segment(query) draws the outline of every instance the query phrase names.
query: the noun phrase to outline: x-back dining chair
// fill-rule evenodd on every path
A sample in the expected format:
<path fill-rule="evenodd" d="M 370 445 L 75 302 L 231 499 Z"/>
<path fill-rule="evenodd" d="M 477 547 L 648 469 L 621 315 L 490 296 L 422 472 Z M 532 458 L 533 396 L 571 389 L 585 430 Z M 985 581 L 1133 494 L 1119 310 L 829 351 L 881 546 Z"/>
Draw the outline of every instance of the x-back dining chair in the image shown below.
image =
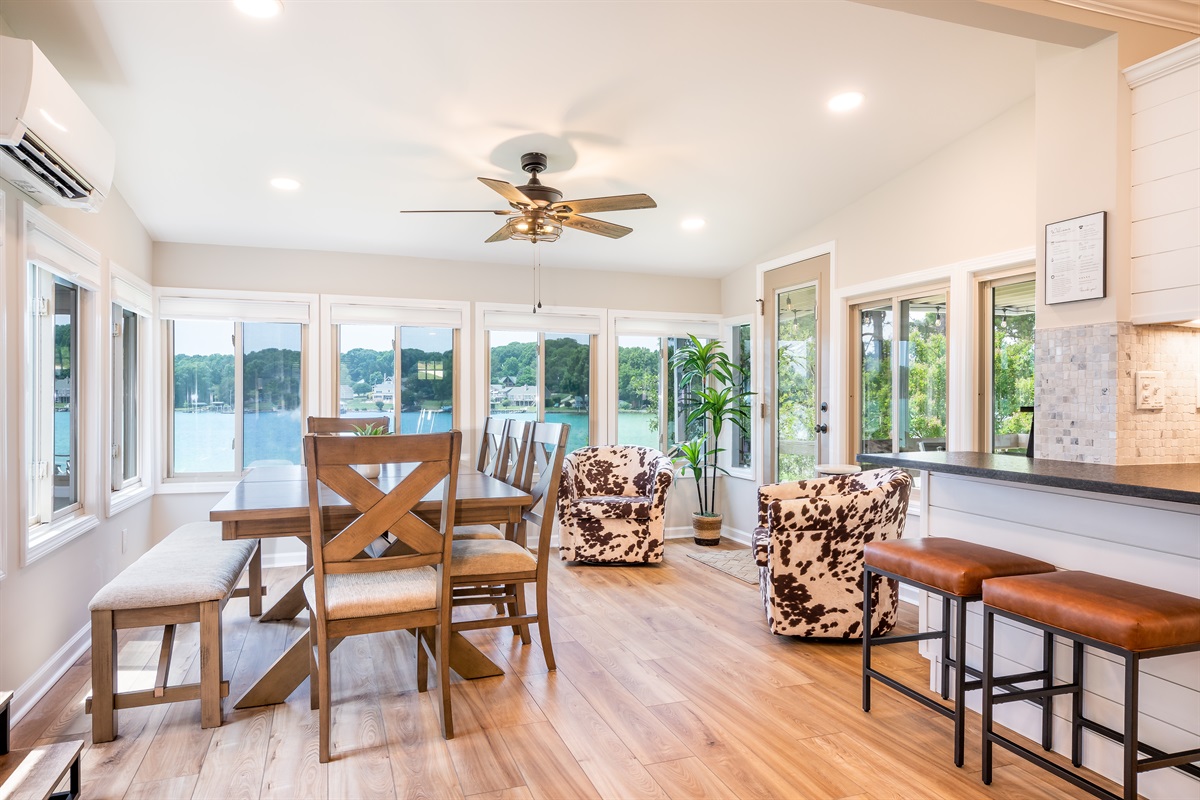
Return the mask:
<path fill-rule="evenodd" d="M 531 423 L 530 447 L 526 467 L 528 474 L 537 474 L 537 484 L 529 488 L 533 503 L 525 512 L 514 537 L 502 539 L 457 539 L 453 542 L 452 573 L 454 606 L 496 605 L 498 616 L 474 619 L 456 619 L 452 624 L 453 631 L 512 626 L 524 644 L 530 644 L 529 623 L 537 623 L 542 648 L 548 669 L 555 669 L 549 626 L 547 594 L 549 544 L 555 517 L 555 506 L 570 426 L 562 423 Z M 531 583 L 535 584 L 535 613 L 527 613 L 525 587 Z M 530 531 L 537 533 L 536 547 L 531 550 L 526 544 Z M 497 585 L 504 587 L 503 595 L 497 596 L 494 589 Z"/>
<path fill-rule="evenodd" d="M 521 490 L 528 490 L 532 482 L 531 464 L 528 460 L 533 422 L 508 418 L 503 420 L 502 433 L 495 443 L 496 452 L 485 474 L 502 481 Z M 492 525 L 474 525 L 457 527 L 454 532 L 454 539 L 491 539 L 512 538 L 516 527 L 516 523 L 509 525 L 504 532 Z M 489 417 L 487 425 L 498 418 Z M 481 463 L 484 458 L 481 451 Z"/>
<path fill-rule="evenodd" d="M 445 739 L 454 737 L 448 670 L 452 592 L 449 569 L 462 433 L 453 430 L 447 433 L 403 436 L 350 437 L 309 435 L 304 438 L 314 562 L 312 575 L 304 581 L 303 589 L 310 616 L 310 700 L 319 711 L 319 760 L 324 763 L 330 760 L 331 693 L 330 651 L 346 636 L 394 630 L 417 629 L 418 691 L 426 690 L 427 671 L 426 650 L 434 662 L 440 700 L 437 704 Z M 415 506 L 442 481 L 440 525 L 434 528 L 415 514 Z M 359 515 L 341 530 L 325 531 L 326 511 L 339 497 L 350 504 Z M 402 473 L 388 468 L 380 479 L 382 487 L 395 483 L 387 492 L 355 471 L 352 464 L 412 465 Z M 386 531 L 409 553 L 364 558 L 364 551 Z"/>
<path fill-rule="evenodd" d="M 357 418 L 308 416 L 307 421 L 307 432 L 313 434 L 328 434 L 353 433 L 369 425 L 376 429 L 381 429 L 385 432 L 389 431 L 390 421 L 388 416 L 367 417 Z"/>
<path fill-rule="evenodd" d="M 494 476 L 494 470 L 498 463 L 509 421 L 511 421 L 507 418 L 488 416 L 485 421 L 476 468 L 478 472 Z"/>

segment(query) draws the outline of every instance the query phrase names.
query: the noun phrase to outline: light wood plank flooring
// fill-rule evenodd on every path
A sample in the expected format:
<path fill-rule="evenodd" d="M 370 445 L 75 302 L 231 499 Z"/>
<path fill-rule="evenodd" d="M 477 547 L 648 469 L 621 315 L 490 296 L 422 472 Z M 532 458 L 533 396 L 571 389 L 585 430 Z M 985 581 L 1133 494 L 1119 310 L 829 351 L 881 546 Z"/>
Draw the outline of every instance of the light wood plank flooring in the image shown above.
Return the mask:
<path fill-rule="evenodd" d="M 548 674 L 538 645 L 522 646 L 507 628 L 468 634 L 507 674 L 452 686 L 456 738 L 442 740 L 430 694 L 416 693 L 414 644 L 406 634 L 353 637 L 334 653 L 333 762 L 318 764 L 316 719 L 304 684 L 281 706 L 227 712 L 224 727 L 201 731 L 199 701 L 123 711 L 116 741 L 86 747 L 82 761 L 85 798 L 465 798 L 495 800 L 579 798 L 1004 798 L 1066 798 L 1087 796 L 998 751 L 994 783 L 986 788 L 979 780 L 978 715 L 971 715 L 965 768 L 952 767 L 950 721 L 878 687 L 871 714 L 860 711 L 859 646 L 775 638 L 766 631 L 757 588 L 721 574 L 685 556 L 699 549 L 689 541 L 669 541 L 664 565 L 653 567 L 569 567 L 555 560 L 551 572 L 553 634 L 559 670 Z M 225 609 L 224 664 L 236 699 L 296 635 L 296 623 L 255 623 L 246 618 L 246 600 L 236 600 Z M 73 667 L 14 729 L 14 747 L 90 737 L 82 702 L 91 689 L 87 657 Z M 154 680 L 159 632 L 146 630 L 124 635 L 120 655 L 122 688 Z M 877 661 L 915 686 L 927 685 L 927 665 L 912 644 L 883 649 Z M 180 631 L 172 680 L 198 678 L 195 625 Z M 298 575 L 294 568 L 267 571 L 272 599 Z M 915 613 L 909 608 L 901 624 L 915 627 Z"/>

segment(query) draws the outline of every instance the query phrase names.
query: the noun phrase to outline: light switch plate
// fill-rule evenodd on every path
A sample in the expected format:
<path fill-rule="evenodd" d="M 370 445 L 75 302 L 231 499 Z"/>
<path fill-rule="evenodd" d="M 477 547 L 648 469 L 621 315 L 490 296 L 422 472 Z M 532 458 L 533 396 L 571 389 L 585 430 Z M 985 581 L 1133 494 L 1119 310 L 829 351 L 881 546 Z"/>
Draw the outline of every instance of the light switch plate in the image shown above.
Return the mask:
<path fill-rule="evenodd" d="M 1165 406 L 1165 373 L 1161 371 L 1139 370 L 1136 374 L 1135 384 L 1136 410 L 1162 410 Z"/>

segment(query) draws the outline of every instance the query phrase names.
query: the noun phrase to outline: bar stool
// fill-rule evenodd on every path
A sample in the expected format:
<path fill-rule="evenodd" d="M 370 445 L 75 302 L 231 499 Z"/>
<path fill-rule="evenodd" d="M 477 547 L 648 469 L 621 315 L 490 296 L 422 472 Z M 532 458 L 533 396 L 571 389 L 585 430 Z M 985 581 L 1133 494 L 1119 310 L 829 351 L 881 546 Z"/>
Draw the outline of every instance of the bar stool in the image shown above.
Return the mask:
<path fill-rule="evenodd" d="M 1200 650 L 1200 599 L 1089 573 L 1070 572 L 989 579 L 984 582 L 983 727 L 982 779 L 985 784 L 991 784 L 993 742 L 1098 797 L 1118 799 L 1117 795 L 992 730 L 995 705 L 1036 695 L 1048 700 L 1055 694 L 1071 694 L 1071 764 L 1081 767 L 1082 732 L 1085 728 L 1123 745 L 1123 798 L 1133 800 L 1137 797 L 1137 776 L 1141 772 L 1173 766 L 1192 776 L 1200 777 L 1200 748 L 1170 754 L 1138 741 L 1139 664 L 1142 660 Z M 1010 678 L 996 678 L 993 669 L 994 622 L 997 615 L 1073 641 L 1072 682 L 1048 689 L 994 695 L 993 687 Z M 1124 731 L 1116 731 L 1083 716 L 1084 645 L 1118 655 L 1124 660 Z M 1138 759 L 1139 750 L 1149 757 Z"/>
<path fill-rule="evenodd" d="M 966 665 L 966 603 L 980 600 L 985 579 L 1004 576 L 1054 572 L 1055 567 L 1048 563 L 1006 551 L 955 539 L 935 537 L 869 543 L 865 546 L 863 621 L 870 620 L 874 587 L 871 579 L 890 578 L 940 596 L 942 600 L 942 628 L 938 630 L 906 635 L 874 636 L 869 623 L 864 622 L 862 686 L 864 712 L 870 712 L 871 680 L 877 680 L 954 721 L 954 764 L 960 768 L 964 762 L 965 692 L 983 687 L 979 680 L 967 681 L 966 674 L 980 677 L 980 671 Z M 871 667 L 872 647 L 931 639 L 941 639 L 941 698 L 947 701 L 950 693 L 949 669 L 955 668 L 953 708 L 935 701 Z M 1014 677 L 1008 683 L 1041 680 L 1047 688 L 1052 682 L 1052 669 L 1048 666 L 1046 670 Z M 1052 716 L 1048 699 L 1042 703 L 1044 746 L 1049 750 Z M 955 656 L 950 656 L 951 600 L 956 608 Z M 1047 665 L 1051 663 L 1053 638 L 1047 634 L 1044 643 L 1044 653 Z"/>

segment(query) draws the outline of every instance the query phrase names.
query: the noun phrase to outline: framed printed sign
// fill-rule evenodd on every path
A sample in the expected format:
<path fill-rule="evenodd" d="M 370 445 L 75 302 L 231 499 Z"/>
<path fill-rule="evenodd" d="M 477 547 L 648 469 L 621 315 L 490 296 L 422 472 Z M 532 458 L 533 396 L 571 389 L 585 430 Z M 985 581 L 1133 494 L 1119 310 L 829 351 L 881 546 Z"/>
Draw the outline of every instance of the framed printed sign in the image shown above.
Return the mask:
<path fill-rule="evenodd" d="M 1047 305 L 1106 297 L 1106 212 L 1103 211 L 1046 225 L 1045 254 L 1046 277 L 1045 301 Z"/>

